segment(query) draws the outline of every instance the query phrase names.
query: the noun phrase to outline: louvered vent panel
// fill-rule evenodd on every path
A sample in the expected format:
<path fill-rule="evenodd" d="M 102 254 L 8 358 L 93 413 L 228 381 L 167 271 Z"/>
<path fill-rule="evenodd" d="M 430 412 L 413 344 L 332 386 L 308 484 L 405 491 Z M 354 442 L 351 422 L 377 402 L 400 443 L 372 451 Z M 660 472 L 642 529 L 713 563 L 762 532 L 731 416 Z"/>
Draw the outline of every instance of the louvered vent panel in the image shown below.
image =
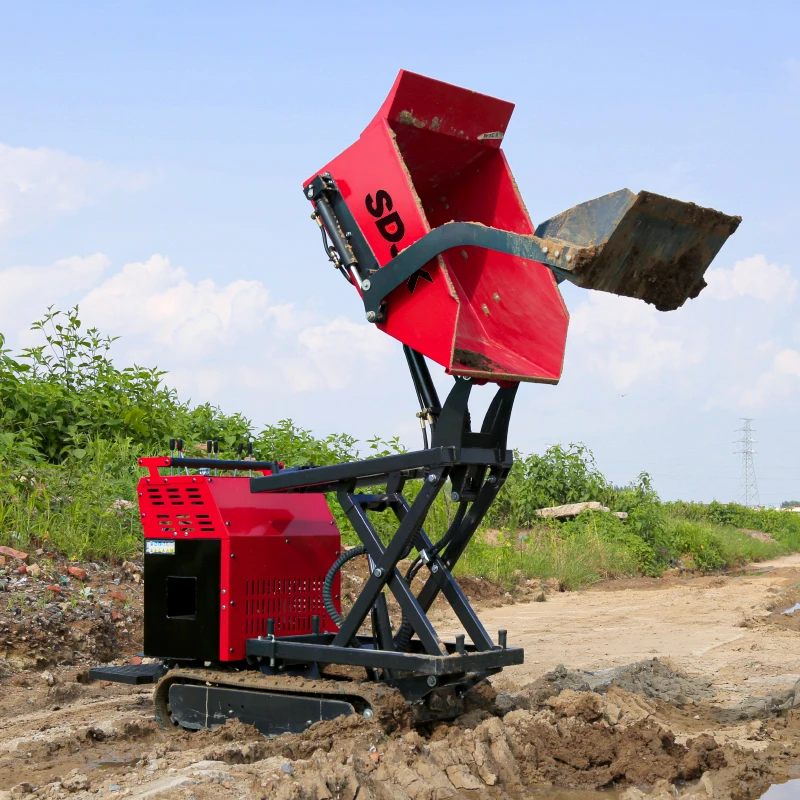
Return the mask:
<path fill-rule="evenodd" d="M 248 637 L 265 636 L 267 631 L 267 620 L 271 618 L 275 620 L 275 635 L 286 635 L 310 633 L 312 629 L 312 616 L 323 614 L 322 590 L 323 579 L 306 578 L 280 578 L 278 579 L 255 579 L 245 581 L 245 632 Z"/>
<path fill-rule="evenodd" d="M 165 535 L 188 535 L 194 533 L 212 534 L 217 532 L 217 527 L 212 521 L 211 515 L 207 512 L 206 503 L 203 499 L 199 487 L 193 486 L 164 486 L 146 486 L 147 499 L 154 510 L 161 532 Z"/>

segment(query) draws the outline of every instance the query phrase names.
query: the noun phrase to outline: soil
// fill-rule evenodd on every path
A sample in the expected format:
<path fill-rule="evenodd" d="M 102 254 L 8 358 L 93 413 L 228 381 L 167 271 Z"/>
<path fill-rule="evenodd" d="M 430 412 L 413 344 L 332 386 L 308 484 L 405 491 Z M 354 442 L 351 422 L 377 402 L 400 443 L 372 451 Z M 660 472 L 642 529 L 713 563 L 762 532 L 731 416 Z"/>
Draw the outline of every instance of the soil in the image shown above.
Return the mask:
<path fill-rule="evenodd" d="M 683 305 L 687 299 L 695 298 L 706 285 L 703 274 L 716 253 L 714 242 L 719 237 L 726 238 L 734 233 L 741 221 L 741 217 L 732 217 L 721 212 L 642 191 L 606 241 L 589 246 L 576 248 L 571 271 L 579 285 L 588 288 L 609 291 L 619 295 L 639 298 L 663 311 L 675 310 Z M 684 246 L 668 257 L 649 240 L 647 230 L 655 221 L 668 220 L 673 227 L 676 243 Z M 690 241 L 695 241 L 691 247 L 685 245 Z"/>
<path fill-rule="evenodd" d="M 141 638 L 143 586 L 141 565 L 127 562 L 120 566 L 106 564 L 70 562 L 39 550 L 22 561 L 9 557 L 0 569 L 0 676 L 24 669 L 106 662 L 138 652 L 142 646 Z"/>
<path fill-rule="evenodd" d="M 85 666 L 104 650 L 123 659 L 137 640 L 138 612 L 131 610 L 128 634 L 115 627 L 106 643 L 101 622 L 114 606 L 91 602 L 82 613 L 95 624 L 81 638 L 52 644 L 30 628 L 35 615 L 51 613 L 24 602 L 14 621 L 36 642 L 35 648 L 7 644 L 0 694 L 0 798 L 61 797 L 192 798 L 252 797 L 285 799 L 434 800 L 441 798 L 587 798 L 596 790 L 615 790 L 597 798 L 732 798 L 739 800 L 761 796 L 771 784 L 794 778 L 800 758 L 800 696 L 795 687 L 800 675 L 800 642 L 792 615 L 780 613 L 800 601 L 800 555 L 793 555 L 737 575 L 612 582 L 584 592 L 560 592 L 557 587 L 536 587 L 546 602 L 470 585 L 487 628 L 508 628 L 510 643 L 526 647 L 528 661 L 473 691 L 466 714 L 451 723 L 387 732 L 373 721 L 354 716 L 315 725 L 302 734 L 266 739 L 249 726 L 233 721 L 215 731 L 166 733 L 152 719 L 151 688 L 88 682 Z M 140 585 L 119 567 L 89 573 L 94 586 L 121 586 L 135 609 Z M 438 608 L 439 624 L 448 626 L 448 615 Z M 64 656 L 75 664 L 51 666 Z"/>

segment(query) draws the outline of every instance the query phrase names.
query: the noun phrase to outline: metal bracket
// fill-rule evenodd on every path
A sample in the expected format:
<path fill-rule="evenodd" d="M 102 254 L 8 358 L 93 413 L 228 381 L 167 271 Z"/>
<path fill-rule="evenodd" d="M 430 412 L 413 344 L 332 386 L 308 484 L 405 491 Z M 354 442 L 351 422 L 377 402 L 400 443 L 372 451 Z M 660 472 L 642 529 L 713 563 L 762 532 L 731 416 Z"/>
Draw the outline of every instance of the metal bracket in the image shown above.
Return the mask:
<path fill-rule="evenodd" d="M 370 277 L 370 288 L 362 287 L 362 292 L 367 321 L 377 322 L 382 303 L 391 292 L 406 281 L 427 263 L 449 249 L 467 246 L 474 246 L 516 256 L 545 264 L 562 280 L 572 277 L 569 267 L 576 253 L 584 248 L 567 246 L 563 243 L 540 238 L 534 235 L 524 235 L 469 222 L 450 222 L 437 227 L 404 250 Z"/>

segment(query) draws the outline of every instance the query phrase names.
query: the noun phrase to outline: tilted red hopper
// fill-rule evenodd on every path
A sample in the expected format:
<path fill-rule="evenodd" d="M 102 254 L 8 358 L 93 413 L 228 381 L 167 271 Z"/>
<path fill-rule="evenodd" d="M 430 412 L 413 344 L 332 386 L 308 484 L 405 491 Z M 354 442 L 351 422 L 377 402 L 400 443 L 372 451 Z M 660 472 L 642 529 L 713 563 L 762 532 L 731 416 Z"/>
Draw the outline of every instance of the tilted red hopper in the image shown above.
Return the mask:
<path fill-rule="evenodd" d="M 558 382 L 561 373 L 569 316 L 557 285 L 564 278 L 583 286 L 644 299 L 664 311 L 677 307 L 704 288 L 703 273 L 740 219 L 647 192 L 636 195 L 626 189 L 579 205 L 534 229 L 501 147 L 514 104 L 401 70 L 386 101 L 359 139 L 306 184 L 305 193 L 314 203 L 320 223 L 333 240 L 332 258 L 359 287 L 368 319 L 395 338 L 442 365 L 452 374 L 502 381 Z"/>

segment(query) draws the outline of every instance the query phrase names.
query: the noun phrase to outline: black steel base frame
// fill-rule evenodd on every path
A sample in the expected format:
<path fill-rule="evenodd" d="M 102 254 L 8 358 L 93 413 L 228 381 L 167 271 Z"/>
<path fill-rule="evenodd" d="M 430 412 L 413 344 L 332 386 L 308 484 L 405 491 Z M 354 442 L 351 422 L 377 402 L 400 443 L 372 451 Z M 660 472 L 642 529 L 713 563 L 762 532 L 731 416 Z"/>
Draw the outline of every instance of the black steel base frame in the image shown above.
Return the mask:
<path fill-rule="evenodd" d="M 331 466 L 310 468 L 250 479 L 252 492 L 333 492 L 366 549 L 370 563 L 370 575 L 337 633 L 275 638 L 271 636 L 247 641 L 247 657 L 279 670 L 303 664 L 335 664 L 364 667 L 375 678 L 400 687 L 416 677 L 425 678 L 431 688 L 443 677 L 448 684 L 468 675 L 470 684 L 507 666 L 523 663 L 523 650 L 506 646 L 506 631 L 500 631 L 495 645 L 451 572 L 504 483 L 513 463 L 513 453 L 506 448 L 508 425 L 517 385 L 498 389 L 479 431 L 472 432 L 468 404 L 474 381 L 458 377 L 443 407 L 440 403 L 423 358 L 406 347 L 406 354 L 424 417 L 431 429 L 431 447 L 423 450 Z M 437 496 L 448 485 L 457 510 L 446 535 L 434 544 L 422 526 Z M 443 643 L 426 613 L 441 592 L 464 628 L 454 643 Z M 397 564 L 416 549 L 416 569 L 427 568 L 427 579 L 417 595 Z M 399 525 L 387 544 L 383 543 L 367 513 L 392 511 Z M 383 589 L 390 589 L 404 614 L 401 630 L 392 632 Z M 411 503 L 402 493 L 408 480 L 422 480 L 419 490 Z M 368 616 L 372 624 L 372 637 L 358 635 Z M 386 487 L 375 493 L 359 492 L 360 487 Z M 465 646 L 465 634 L 473 644 Z"/>
<path fill-rule="evenodd" d="M 448 657 L 418 652 L 418 645 L 413 652 L 401 652 L 382 650 L 373 637 L 357 636 L 352 647 L 338 647 L 333 645 L 334 633 L 314 636 L 283 637 L 270 640 L 263 638 L 247 640 L 247 656 L 278 661 L 285 667 L 298 664 L 335 664 L 364 667 L 368 669 L 388 669 L 394 672 L 430 676 L 455 676 L 477 671 L 494 670 L 523 663 L 524 650 L 517 647 L 498 647 L 483 651 L 477 651 L 474 646 L 466 645 L 463 653 L 459 652 L 455 643 L 444 643 Z"/>

